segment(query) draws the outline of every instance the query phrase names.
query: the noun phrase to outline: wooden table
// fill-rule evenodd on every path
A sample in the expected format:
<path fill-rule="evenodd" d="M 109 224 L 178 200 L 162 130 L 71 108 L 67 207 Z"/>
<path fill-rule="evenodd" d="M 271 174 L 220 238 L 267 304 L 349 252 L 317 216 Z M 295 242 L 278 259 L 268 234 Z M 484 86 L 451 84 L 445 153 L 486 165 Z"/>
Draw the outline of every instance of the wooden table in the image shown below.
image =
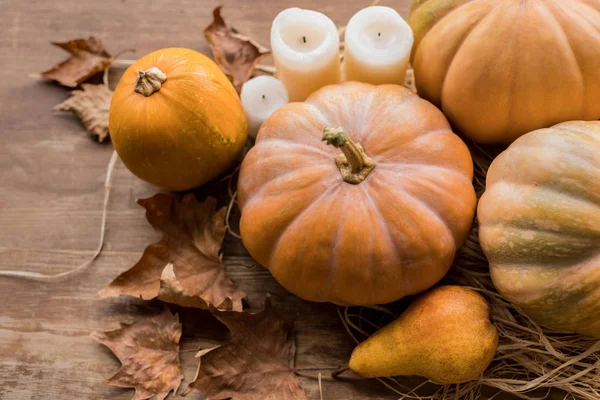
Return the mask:
<path fill-rule="evenodd" d="M 52 107 L 67 98 L 68 90 L 30 77 L 65 58 L 65 53 L 48 43 L 93 35 L 102 38 L 111 54 L 130 48 L 137 49 L 132 59 L 159 48 L 174 46 L 188 47 L 211 54 L 201 31 L 210 23 L 213 8 L 222 3 L 215 0 L 60 0 L 36 2 L 17 0 L 2 0 L 0 14 L 2 67 L 0 71 L 0 118 L 2 135 L 0 149 L 0 268 L 55 273 L 71 269 L 90 256 L 97 245 L 106 167 L 112 151 L 111 143 L 99 144 L 87 137 L 81 123 L 71 114 L 53 114 Z M 100 257 L 86 272 L 60 282 L 39 283 L 0 277 L 0 399 L 130 399 L 134 391 L 106 386 L 103 381 L 119 370 L 119 361 L 104 347 L 88 336 L 92 330 L 109 330 L 119 328 L 119 322 L 131 322 L 142 316 L 157 312 L 161 304 L 124 298 L 109 300 L 100 299 L 96 292 L 138 260 L 146 245 L 158 239 L 159 235 L 147 223 L 136 199 L 154 194 L 158 190 L 136 179 L 120 162 L 115 172 L 110 203 L 105 247 Z M 259 308 L 266 292 L 272 293 L 277 310 L 296 320 L 298 367 L 335 367 L 346 362 L 354 343 L 345 332 L 333 305 L 311 304 L 300 300 L 282 289 L 263 268 L 227 267 L 233 280 L 247 292 L 253 308 Z M 326 13 L 341 27 L 355 12 L 368 4 L 369 0 L 343 0 L 326 2 L 315 0 L 232 0 L 225 3 L 223 13 L 229 23 L 261 43 L 268 44 L 269 24 L 278 12 L 292 6 L 317 9 Z M 227 332 L 202 311 L 180 310 L 184 328 L 182 360 L 189 383 L 197 366 L 191 350 L 227 339 Z M 395 399 L 394 393 L 374 381 L 336 382 L 325 378 L 323 389 L 324 400 L 357 399 Z M 251 263 L 250 259 L 238 239 L 227 237 L 225 251 L 227 264 Z M 317 379 L 300 378 L 309 399 L 319 399 Z M 387 2 L 406 16 L 410 0 Z M 112 78 L 116 80 L 122 71 L 114 70 Z M 203 398 L 197 393 L 191 399 Z"/>

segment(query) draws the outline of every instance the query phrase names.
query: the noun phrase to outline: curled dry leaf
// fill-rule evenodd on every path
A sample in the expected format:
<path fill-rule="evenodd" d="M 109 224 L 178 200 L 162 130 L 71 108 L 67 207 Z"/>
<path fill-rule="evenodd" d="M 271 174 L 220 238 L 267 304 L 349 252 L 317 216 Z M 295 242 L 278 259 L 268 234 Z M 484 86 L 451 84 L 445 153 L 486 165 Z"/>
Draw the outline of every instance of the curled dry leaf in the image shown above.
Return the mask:
<path fill-rule="evenodd" d="M 138 200 L 138 203 L 146 209 L 146 217 L 152 226 L 163 233 L 162 239 L 146 248 L 141 258 L 132 268 L 118 276 L 113 282 L 99 292 L 101 297 L 116 297 L 122 295 L 138 297 L 147 300 L 155 298 L 183 306 L 208 309 L 209 303 L 220 309 L 242 311 L 243 307 L 242 301 L 247 295 L 230 280 L 222 266 L 221 246 L 226 233 L 225 220 L 226 207 L 216 211 L 216 199 L 210 197 L 201 203 L 190 193 L 179 202 L 172 196 L 165 194 L 158 194 L 150 198 Z"/>
<path fill-rule="evenodd" d="M 109 129 L 108 118 L 112 91 L 104 85 L 82 84 L 82 90 L 76 90 L 71 92 L 71 97 L 54 107 L 53 111 L 69 111 L 75 113 L 82 122 L 91 136 L 96 138 L 99 142 L 103 142 L 109 135 Z"/>
<path fill-rule="evenodd" d="M 208 42 L 214 57 L 215 61 L 222 71 L 231 78 L 234 86 L 239 94 L 243 84 L 251 77 L 254 69 L 261 57 L 269 53 L 267 49 L 243 35 L 233 28 L 227 26 L 221 15 L 221 5 L 213 10 L 213 22 L 204 30 L 204 34 Z"/>
<path fill-rule="evenodd" d="M 169 263 L 162 272 L 160 279 L 160 288 L 157 298 L 165 302 L 176 304 L 185 307 L 189 307 L 207 309 L 207 304 L 201 297 L 188 293 L 175 275 L 173 264 Z M 221 305 L 221 308 L 226 309 L 233 309 L 231 298 L 226 298 Z"/>
<path fill-rule="evenodd" d="M 179 341 L 182 334 L 182 328 L 177 314 L 173 315 L 166 309 L 162 314 L 144 319 L 131 324 L 122 324 L 121 329 L 105 332 L 92 332 L 91 336 L 96 340 L 109 348 L 118 358 L 122 365 L 121 369 L 112 377 L 107 380 L 107 384 L 115 386 L 135 389 L 135 394 L 131 400 L 139 400 L 148 399 L 156 395 L 159 400 L 165 399 L 171 391 L 176 392 L 183 378 L 183 372 L 180 365 L 179 354 Z"/>
<path fill-rule="evenodd" d="M 194 390 L 200 390 L 208 400 L 220 400 L 224 399 L 241 400 L 306 400 L 306 396 L 293 372 L 293 361 L 295 354 L 295 344 L 292 326 L 278 317 L 274 311 L 269 297 L 266 298 L 264 310 L 255 314 L 220 311 L 211 306 L 211 313 L 230 329 L 231 342 L 215 348 L 202 351 L 196 356 L 200 358 L 197 376 L 184 392 L 184 396 Z"/>
<path fill-rule="evenodd" d="M 56 81 L 68 87 L 75 87 L 84 82 L 93 76 L 103 71 L 111 65 L 113 60 L 108 52 L 104 49 L 102 41 L 92 36 L 87 39 L 76 39 L 65 42 L 52 42 L 52 44 L 61 48 L 70 53 L 71 57 L 48 70 L 41 73 L 42 77 Z"/>
<path fill-rule="evenodd" d="M 404 82 L 404 86 L 411 90 L 413 93 L 417 93 L 414 71 L 412 67 L 409 67 L 406 72 L 405 80 Z"/>

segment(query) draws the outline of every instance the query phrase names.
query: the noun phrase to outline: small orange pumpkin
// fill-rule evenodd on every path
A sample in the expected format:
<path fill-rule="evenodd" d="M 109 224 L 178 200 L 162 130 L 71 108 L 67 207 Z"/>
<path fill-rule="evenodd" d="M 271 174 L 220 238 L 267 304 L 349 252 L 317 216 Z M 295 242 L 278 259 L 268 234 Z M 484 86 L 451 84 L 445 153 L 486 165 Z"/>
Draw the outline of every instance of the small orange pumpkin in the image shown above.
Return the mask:
<path fill-rule="evenodd" d="M 244 244 L 252 256 L 269 270 L 284 287 L 305 300 L 353 305 L 385 303 L 428 289 L 446 274 L 460 245 L 464 242 L 471 228 L 476 200 L 472 182 L 472 160 L 465 144 L 452 131 L 440 110 L 407 89 L 396 85 L 376 86 L 364 83 L 348 82 L 322 88 L 302 103 L 291 103 L 281 108 L 263 123 L 255 145 L 246 156 L 241 166 L 238 191 L 242 213 L 240 229 Z"/>
<path fill-rule="evenodd" d="M 127 69 L 114 92 L 109 113 L 109 129 L 115 149 L 126 166 L 138 177 L 157 186 L 171 190 L 186 190 L 202 185 L 227 170 L 237 159 L 245 144 L 247 136 L 247 123 L 243 108 L 236 92 L 229 80 L 213 61 L 196 51 L 180 48 L 168 48 L 153 52 L 143 57 Z"/>

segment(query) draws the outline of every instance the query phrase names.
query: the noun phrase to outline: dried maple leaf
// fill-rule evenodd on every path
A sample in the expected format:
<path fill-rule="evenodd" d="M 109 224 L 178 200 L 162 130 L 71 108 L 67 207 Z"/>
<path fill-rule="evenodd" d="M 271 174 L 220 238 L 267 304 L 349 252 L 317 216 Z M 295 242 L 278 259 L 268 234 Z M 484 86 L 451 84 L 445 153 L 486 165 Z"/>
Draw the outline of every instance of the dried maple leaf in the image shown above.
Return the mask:
<path fill-rule="evenodd" d="M 148 399 L 155 395 L 160 400 L 165 399 L 171 391 L 176 392 L 183 378 L 183 374 L 179 358 L 179 341 L 182 334 L 182 328 L 177 314 L 173 315 L 166 309 L 162 314 L 141 320 L 131 324 L 122 324 L 121 329 L 105 332 L 92 332 L 91 336 L 96 340 L 109 348 L 121 362 L 122 367 L 114 376 L 105 381 L 108 385 L 135 389 L 135 394 L 131 400 L 139 400 Z"/>
<path fill-rule="evenodd" d="M 111 98 L 113 92 L 104 85 L 82 84 L 82 90 L 76 90 L 71 92 L 71 97 L 54 107 L 53 111 L 69 111 L 75 113 L 82 122 L 91 136 L 96 138 L 100 143 L 109 136 L 108 118 Z"/>
<path fill-rule="evenodd" d="M 127 295 L 149 300 L 157 297 L 162 300 L 183 306 L 188 306 L 207 309 L 210 303 L 218 308 L 242 311 L 243 307 L 242 301 L 246 295 L 228 277 L 222 265 L 221 247 L 226 232 L 225 221 L 225 207 L 216 212 L 216 199 L 209 197 L 202 203 L 198 202 L 193 194 L 188 194 L 179 203 L 168 194 L 158 194 L 150 198 L 138 200 L 138 204 L 142 205 L 146 210 L 146 217 L 152 226 L 163 233 L 162 239 L 146 248 L 140 260 L 130 269 L 120 275 L 99 293 L 101 297 L 116 297 L 122 295 Z"/>
<path fill-rule="evenodd" d="M 213 22 L 204 30 L 204 34 L 208 42 L 214 57 L 215 61 L 221 69 L 231 78 L 236 89 L 239 93 L 243 84 L 250 78 L 256 65 L 261 57 L 269 53 L 267 49 L 243 35 L 233 28 L 227 26 L 221 15 L 221 5 L 213 10 Z"/>
<path fill-rule="evenodd" d="M 162 272 L 160 280 L 160 289 L 157 298 L 165 302 L 176 304 L 185 307 L 192 307 L 206 309 L 208 304 L 200 297 L 196 295 L 192 295 L 186 291 L 175 275 L 173 264 L 169 263 Z M 226 309 L 232 309 L 233 305 L 230 298 L 226 298 L 221 305 L 221 308 Z"/>
<path fill-rule="evenodd" d="M 292 326 L 279 318 L 273 310 L 269 296 L 266 298 L 264 310 L 256 314 L 221 311 L 211 308 L 211 312 L 231 331 L 231 341 L 208 351 L 204 350 L 199 353 L 200 361 L 197 376 L 184 392 L 184 396 L 194 390 L 199 390 L 210 400 L 232 399 L 237 400 L 306 400 L 306 396 L 294 374 L 292 367 L 295 353 L 295 344 Z"/>
<path fill-rule="evenodd" d="M 41 77 L 54 80 L 68 87 L 75 87 L 84 82 L 91 77 L 111 66 L 113 60 L 108 52 L 104 49 L 102 41 L 93 37 L 87 39 L 76 39 L 65 42 L 52 42 L 52 44 L 61 48 L 70 53 L 71 57 L 48 70 L 41 73 Z"/>

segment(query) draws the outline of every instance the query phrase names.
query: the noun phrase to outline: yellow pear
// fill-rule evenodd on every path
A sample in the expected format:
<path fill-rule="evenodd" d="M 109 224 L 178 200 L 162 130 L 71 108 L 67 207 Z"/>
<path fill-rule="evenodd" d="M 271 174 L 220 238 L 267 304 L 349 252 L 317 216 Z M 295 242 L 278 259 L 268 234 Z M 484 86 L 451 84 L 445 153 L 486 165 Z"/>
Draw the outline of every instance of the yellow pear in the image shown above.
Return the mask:
<path fill-rule="evenodd" d="M 357 374 L 368 378 L 407 375 L 418 375 L 439 383 L 450 384 L 460 383 L 475 379 L 480 376 L 490 363 L 495 354 L 498 342 L 498 335 L 496 329 L 490 322 L 490 309 L 483 297 L 474 291 L 460 286 L 441 286 L 430 291 L 420 297 L 397 319 L 377 332 L 354 349 L 348 367 Z"/>

